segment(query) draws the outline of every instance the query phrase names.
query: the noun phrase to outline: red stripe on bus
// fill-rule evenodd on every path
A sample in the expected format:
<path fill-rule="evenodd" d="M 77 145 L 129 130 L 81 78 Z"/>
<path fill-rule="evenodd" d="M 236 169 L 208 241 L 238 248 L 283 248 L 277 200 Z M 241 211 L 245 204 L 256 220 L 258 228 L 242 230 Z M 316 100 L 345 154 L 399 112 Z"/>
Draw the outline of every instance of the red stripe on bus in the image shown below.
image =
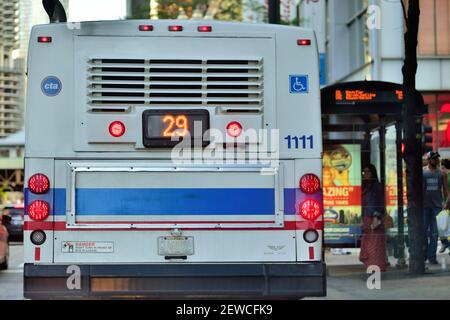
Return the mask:
<path fill-rule="evenodd" d="M 36 247 L 35 250 L 35 261 L 40 261 L 41 257 L 41 251 L 40 247 Z"/>
<path fill-rule="evenodd" d="M 239 230 L 306 230 L 310 229 L 323 230 L 323 221 L 285 221 L 284 227 L 280 228 L 264 228 L 252 227 L 251 224 L 260 223 L 273 223 L 273 221 L 226 221 L 222 222 L 214 221 L 179 221 L 173 222 L 161 221 L 157 222 L 153 221 L 149 222 L 121 221 L 107 222 L 109 221 L 91 221 L 87 222 L 81 221 L 77 222 L 81 224 L 135 224 L 184 224 L 188 223 L 193 224 L 197 223 L 200 224 L 235 223 L 248 224 L 250 227 L 236 228 L 206 228 L 180 227 L 185 230 L 197 230 L 201 231 L 216 230 L 228 231 Z M 51 230 L 58 231 L 133 231 L 170 230 L 173 228 L 132 228 L 134 229 L 126 228 L 95 228 L 91 229 L 77 228 L 66 228 L 66 222 L 62 221 L 54 222 L 42 222 L 26 221 L 24 224 L 24 230 L 28 231 L 37 229 L 51 231 Z"/>
<path fill-rule="evenodd" d="M 309 258 L 310 260 L 314 260 L 315 258 L 314 251 L 314 247 L 309 247 Z"/>
<path fill-rule="evenodd" d="M 319 230 L 323 230 L 324 224 L 324 222 L 322 221 L 299 221 L 295 223 L 297 224 L 297 230 L 306 230 L 310 229 Z"/>
<path fill-rule="evenodd" d="M 26 230 L 39 230 L 37 229 L 44 230 L 53 230 L 53 226 L 54 224 L 53 222 L 31 221 L 25 221 L 24 224 L 23 229 Z"/>

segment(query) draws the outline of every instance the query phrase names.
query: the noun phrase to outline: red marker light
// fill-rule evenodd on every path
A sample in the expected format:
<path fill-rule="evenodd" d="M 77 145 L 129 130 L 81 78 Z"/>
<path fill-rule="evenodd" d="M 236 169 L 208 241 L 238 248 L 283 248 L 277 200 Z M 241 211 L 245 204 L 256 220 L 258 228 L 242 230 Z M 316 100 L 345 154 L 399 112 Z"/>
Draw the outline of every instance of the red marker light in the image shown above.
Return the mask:
<path fill-rule="evenodd" d="M 317 200 L 311 199 L 306 199 L 300 206 L 300 215 L 304 218 L 308 220 L 314 220 L 318 218 L 320 216 L 321 212 L 321 208 L 320 204 Z"/>
<path fill-rule="evenodd" d="M 228 124 L 226 128 L 228 135 L 234 138 L 238 137 L 242 132 L 242 126 L 239 122 L 233 121 Z"/>
<path fill-rule="evenodd" d="M 307 46 L 311 45 L 311 40 L 309 39 L 299 39 L 298 41 L 297 39 L 297 44 L 301 46 Z"/>
<path fill-rule="evenodd" d="M 31 192 L 35 194 L 42 194 L 46 193 L 49 189 L 50 184 L 49 181 L 48 177 L 43 174 L 39 173 L 31 176 L 28 181 L 28 187 Z"/>
<path fill-rule="evenodd" d="M 139 25 L 139 31 L 153 31 L 153 26 L 151 25 Z"/>
<path fill-rule="evenodd" d="M 28 207 L 28 215 L 29 215 L 31 219 L 38 221 L 44 220 L 48 217 L 49 213 L 49 205 L 47 202 L 40 200 L 36 200 L 31 203 Z"/>
<path fill-rule="evenodd" d="M 183 27 L 178 25 L 173 25 L 175 26 L 170 26 L 169 25 L 168 30 L 174 32 L 179 32 L 183 30 Z"/>
<path fill-rule="evenodd" d="M 122 122 L 118 121 L 113 121 L 109 126 L 109 133 L 114 137 L 121 137 L 125 132 L 125 126 Z"/>
<path fill-rule="evenodd" d="M 211 32 L 212 30 L 212 26 L 199 26 L 198 29 L 199 32 Z"/>
<path fill-rule="evenodd" d="M 41 43 L 51 43 L 52 41 L 52 37 L 45 36 L 42 36 L 38 37 L 38 42 Z"/>
<path fill-rule="evenodd" d="M 313 194 L 317 192 L 319 190 L 320 186 L 320 181 L 318 177 L 316 175 L 312 174 L 306 174 L 300 179 L 299 186 L 300 188 L 303 193 L 308 194 Z"/>

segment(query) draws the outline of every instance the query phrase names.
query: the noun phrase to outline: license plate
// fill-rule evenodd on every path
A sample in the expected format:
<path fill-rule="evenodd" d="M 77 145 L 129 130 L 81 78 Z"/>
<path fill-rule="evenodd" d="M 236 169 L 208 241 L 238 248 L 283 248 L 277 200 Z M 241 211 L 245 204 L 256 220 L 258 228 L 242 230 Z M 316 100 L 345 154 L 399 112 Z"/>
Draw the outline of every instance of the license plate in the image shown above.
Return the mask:
<path fill-rule="evenodd" d="M 154 147 L 172 147 L 176 145 L 182 140 L 190 138 L 193 146 L 207 146 L 209 138 L 205 136 L 205 132 L 210 128 L 209 119 L 209 112 L 206 110 L 185 110 L 181 109 L 173 110 L 163 110 L 147 110 L 143 112 L 143 142 L 144 146 L 149 148 Z"/>
<path fill-rule="evenodd" d="M 158 237 L 158 255 L 165 256 L 185 256 L 194 254 L 194 237 L 185 237 L 181 236 L 177 237 L 171 237 Z"/>

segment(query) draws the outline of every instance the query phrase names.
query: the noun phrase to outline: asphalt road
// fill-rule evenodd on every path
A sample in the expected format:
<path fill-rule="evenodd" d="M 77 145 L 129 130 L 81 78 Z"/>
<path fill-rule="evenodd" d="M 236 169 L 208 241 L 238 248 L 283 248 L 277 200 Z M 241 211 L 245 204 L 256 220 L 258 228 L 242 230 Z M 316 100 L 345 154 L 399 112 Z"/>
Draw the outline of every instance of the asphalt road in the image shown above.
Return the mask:
<path fill-rule="evenodd" d="M 353 271 L 351 274 L 331 276 L 327 278 L 328 290 L 328 297 L 319 299 L 341 299 L 348 300 L 371 299 L 386 299 L 390 300 L 405 299 L 423 299 L 450 300 L 450 272 L 446 272 L 439 274 L 431 274 L 417 278 L 387 279 L 382 279 L 380 290 L 369 290 L 366 285 L 367 275 Z M 9 270 L 0 271 L 0 300 L 18 300 L 23 299 L 23 247 L 22 243 L 13 243 L 10 244 L 10 255 Z M 450 256 L 446 253 L 443 255 L 450 260 Z"/>
<path fill-rule="evenodd" d="M 18 300 L 23 299 L 23 247 L 22 243 L 15 242 L 11 242 L 10 246 L 9 269 L 0 271 L 0 300 Z"/>

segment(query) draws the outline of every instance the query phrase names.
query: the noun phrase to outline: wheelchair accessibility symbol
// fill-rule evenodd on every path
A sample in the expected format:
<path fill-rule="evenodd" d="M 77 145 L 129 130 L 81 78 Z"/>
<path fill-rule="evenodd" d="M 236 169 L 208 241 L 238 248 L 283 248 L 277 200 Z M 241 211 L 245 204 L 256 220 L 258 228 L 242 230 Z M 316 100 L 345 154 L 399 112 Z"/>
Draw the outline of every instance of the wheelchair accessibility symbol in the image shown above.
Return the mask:
<path fill-rule="evenodd" d="M 290 82 L 290 93 L 308 93 L 309 88 L 308 87 L 308 76 L 306 75 L 291 75 L 289 76 Z"/>

